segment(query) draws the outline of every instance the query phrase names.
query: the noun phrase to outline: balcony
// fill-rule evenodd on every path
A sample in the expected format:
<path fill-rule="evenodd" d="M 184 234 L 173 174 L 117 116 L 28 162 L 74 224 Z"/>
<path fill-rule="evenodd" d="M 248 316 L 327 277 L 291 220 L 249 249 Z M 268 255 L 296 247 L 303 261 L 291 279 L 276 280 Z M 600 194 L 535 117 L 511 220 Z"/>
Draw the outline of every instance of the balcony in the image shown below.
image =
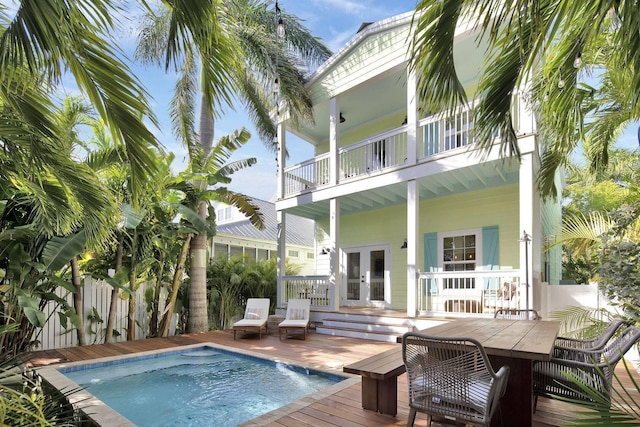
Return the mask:
<path fill-rule="evenodd" d="M 338 184 L 392 171 L 409 165 L 408 161 L 410 157 L 407 129 L 406 125 L 339 149 L 338 154 L 338 165 L 337 180 Z M 430 159 L 439 154 L 465 148 L 474 142 L 471 135 L 473 127 L 472 114 L 471 110 L 462 110 L 452 117 L 432 116 L 422 119 L 419 123 L 415 157 L 419 163 Z M 284 196 L 287 197 L 328 186 L 330 182 L 330 153 L 325 153 L 311 159 L 289 167 L 284 170 Z"/>

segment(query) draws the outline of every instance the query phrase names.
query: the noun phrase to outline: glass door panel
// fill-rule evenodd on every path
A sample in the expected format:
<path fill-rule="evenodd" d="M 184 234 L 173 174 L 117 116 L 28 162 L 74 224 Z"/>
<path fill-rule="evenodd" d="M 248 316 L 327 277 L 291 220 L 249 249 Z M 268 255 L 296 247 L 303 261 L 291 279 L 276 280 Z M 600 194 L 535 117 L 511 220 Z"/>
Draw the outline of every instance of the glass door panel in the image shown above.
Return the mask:
<path fill-rule="evenodd" d="M 388 253 L 389 249 L 385 247 L 364 247 L 360 248 L 345 249 L 346 283 L 342 293 L 343 297 L 343 304 L 354 306 L 386 306 L 389 302 L 389 284 L 390 270 Z"/>

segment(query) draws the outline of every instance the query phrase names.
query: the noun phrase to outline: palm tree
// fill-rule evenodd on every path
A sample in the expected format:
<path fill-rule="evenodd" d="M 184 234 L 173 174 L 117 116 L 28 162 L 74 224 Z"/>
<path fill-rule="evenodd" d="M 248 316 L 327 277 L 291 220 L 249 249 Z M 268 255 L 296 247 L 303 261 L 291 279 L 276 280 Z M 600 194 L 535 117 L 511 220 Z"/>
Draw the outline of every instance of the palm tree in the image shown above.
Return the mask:
<path fill-rule="evenodd" d="M 586 117 L 581 105 L 588 92 L 575 89 L 576 78 L 586 62 L 597 65 L 605 64 L 612 81 L 617 80 L 619 74 L 626 74 L 623 106 L 629 114 L 620 117 L 638 117 L 638 102 L 640 98 L 640 74 L 634 72 L 640 65 L 640 33 L 636 7 L 630 3 L 601 2 L 586 0 L 569 0 L 533 2 L 452 0 L 422 0 L 417 4 L 414 25 L 415 32 L 411 45 L 411 66 L 418 75 L 418 92 L 428 110 L 441 111 L 467 101 L 467 95 L 457 76 L 453 61 L 453 36 L 456 25 L 466 19 L 481 32 L 480 42 L 489 46 L 488 55 L 477 89 L 478 105 L 475 119 L 477 136 L 483 148 L 490 149 L 496 128 L 502 133 L 501 151 L 508 155 L 519 155 L 516 136 L 512 126 L 510 113 L 514 97 L 527 80 L 535 76 L 533 99 L 543 105 L 539 122 L 544 134 L 548 131 L 539 184 L 544 194 L 554 194 L 553 176 L 557 168 L 564 163 L 582 135 L 575 131 L 582 129 Z M 611 113 L 612 120 L 616 111 L 607 111 L 606 104 L 600 104 L 599 113 Z M 603 49 L 603 36 L 607 37 L 608 49 Z M 588 52 L 606 53 L 605 58 Z M 612 139 L 600 139 L 608 145 Z"/>
<path fill-rule="evenodd" d="M 109 127 L 114 141 L 125 146 L 130 155 L 133 174 L 132 185 L 135 193 L 146 172 L 154 168 L 149 148 L 157 145 L 157 141 L 141 120 L 146 116 L 156 123 L 147 101 L 148 95 L 140 83 L 120 59 L 120 55 L 109 35 L 114 29 L 114 22 L 119 6 L 111 0 L 82 2 L 72 2 L 57 0 L 21 0 L 11 16 L 6 15 L 5 9 L 0 10 L 0 87 L 0 105 L 11 110 L 11 118 L 3 126 L 1 136 L 8 150 L 15 150 L 32 143 L 32 153 L 51 153 L 51 140 L 58 138 L 54 122 L 55 108 L 48 95 L 67 74 L 74 78 L 77 85 Z M 51 157 L 41 156 L 40 162 L 55 162 Z M 27 173 L 31 163 L 27 161 L 20 172 Z"/>
<path fill-rule="evenodd" d="M 172 65 L 178 70 L 179 76 L 171 106 L 171 116 L 175 135 L 187 148 L 193 166 L 198 165 L 194 160 L 197 156 L 210 157 L 214 136 L 214 121 L 221 103 L 231 104 L 232 97 L 236 96 L 243 101 L 264 143 L 275 151 L 274 137 L 276 133 L 270 114 L 275 108 L 272 82 L 279 81 L 282 105 L 287 109 L 293 119 L 311 119 L 311 100 L 304 86 L 303 74 L 296 65 L 303 61 L 318 63 L 327 58 L 331 52 L 292 16 L 282 15 L 287 21 L 287 30 L 282 41 L 276 34 L 276 21 L 274 11 L 268 10 L 269 2 L 254 0 L 212 0 L 199 4 L 202 9 L 192 10 L 192 4 L 164 4 L 165 8 L 156 13 L 149 12 L 140 35 L 136 57 L 148 63 L 159 63 L 167 69 Z M 208 329 L 206 306 L 206 235 L 198 234 L 193 237 L 191 245 L 189 332 L 201 332 Z M 201 95 L 198 128 L 196 133 L 195 106 L 198 91 Z M 205 218 L 208 207 L 203 203 L 199 208 L 200 215 Z M 205 185 L 202 181 L 196 180 L 194 184 Z M 196 15 L 201 20 L 192 19 Z"/>

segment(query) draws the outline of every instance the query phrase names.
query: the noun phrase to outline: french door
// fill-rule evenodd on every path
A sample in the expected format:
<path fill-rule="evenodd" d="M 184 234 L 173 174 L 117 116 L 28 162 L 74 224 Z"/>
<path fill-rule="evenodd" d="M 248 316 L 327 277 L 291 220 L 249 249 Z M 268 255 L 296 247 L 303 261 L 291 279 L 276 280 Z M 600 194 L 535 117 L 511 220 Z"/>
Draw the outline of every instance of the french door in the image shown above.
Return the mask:
<path fill-rule="evenodd" d="M 390 305 L 390 245 L 381 245 L 379 246 L 372 246 L 348 248 L 343 249 L 344 258 L 342 263 L 345 267 L 345 283 L 342 289 L 342 304 L 346 306 L 362 306 L 385 307 Z"/>

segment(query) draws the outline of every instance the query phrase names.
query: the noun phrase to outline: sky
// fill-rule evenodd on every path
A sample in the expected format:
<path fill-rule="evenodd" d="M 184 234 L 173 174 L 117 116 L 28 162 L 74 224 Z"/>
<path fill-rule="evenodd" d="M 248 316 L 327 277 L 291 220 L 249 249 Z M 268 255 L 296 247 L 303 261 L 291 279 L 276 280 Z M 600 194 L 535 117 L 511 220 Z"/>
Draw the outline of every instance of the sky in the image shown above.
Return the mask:
<path fill-rule="evenodd" d="M 353 37 L 363 22 L 373 22 L 413 10 L 417 0 L 277 0 L 283 12 L 297 16 L 313 35 L 319 37 L 332 52 L 336 52 Z M 251 140 L 236 152 L 231 160 L 254 157 L 258 160 L 255 165 L 235 173 L 228 188 L 252 197 L 269 201 L 275 200 L 277 180 L 275 154 L 265 149 L 242 105 L 238 102 L 234 110 L 226 108 L 222 116 L 216 120 L 214 132 L 216 141 L 220 136 L 226 135 L 243 126 L 253 134 Z M 171 130 L 171 124 L 168 112 L 169 102 L 173 93 L 174 75 L 166 74 L 162 70 L 133 63 L 130 68 L 137 75 L 152 97 L 152 107 L 160 123 L 160 129 L 151 129 L 167 151 L 172 152 L 177 156 L 172 165 L 176 171 L 183 170 L 186 163 L 186 149 L 175 143 Z M 291 165 L 313 157 L 312 146 L 301 141 L 294 146 L 289 140 L 288 148 L 290 155 L 286 165 Z M 125 29 L 124 33 L 118 41 L 127 54 L 134 51 L 136 41 L 135 16 L 129 21 L 122 24 Z"/>
<path fill-rule="evenodd" d="M 320 38 L 334 53 L 350 40 L 363 22 L 373 22 L 413 10 L 417 0 L 278 0 L 280 8 L 286 13 L 298 16 L 311 33 Z M 235 110 L 227 107 L 215 123 L 215 139 L 230 133 L 241 127 L 246 127 L 252 134 L 251 140 L 236 152 L 231 160 L 254 157 L 258 160 L 255 165 L 235 173 L 228 188 L 252 197 L 270 201 L 275 200 L 277 178 L 275 154 L 265 149 L 240 102 L 236 102 Z M 166 151 L 174 152 L 176 158 L 172 165 L 176 172 L 184 170 L 186 163 L 186 149 L 174 141 L 168 111 L 176 76 L 154 67 L 145 67 L 134 62 L 130 66 L 148 91 L 152 98 L 152 107 L 160 125 L 159 130 L 148 124 Z M 114 37 L 125 53 L 132 56 L 137 42 L 136 37 L 138 25 L 136 12 L 121 19 L 122 33 Z M 297 138 L 294 143 L 289 138 L 288 147 L 290 156 L 287 160 L 287 165 L 292 165 L 313 157 L 313 147 Z M 638 149 L 638 123 L 628 127 L 618 142 L 618 146 Z M 130 0 L 130 4 L 135 4 L 135 0 Z"/>

